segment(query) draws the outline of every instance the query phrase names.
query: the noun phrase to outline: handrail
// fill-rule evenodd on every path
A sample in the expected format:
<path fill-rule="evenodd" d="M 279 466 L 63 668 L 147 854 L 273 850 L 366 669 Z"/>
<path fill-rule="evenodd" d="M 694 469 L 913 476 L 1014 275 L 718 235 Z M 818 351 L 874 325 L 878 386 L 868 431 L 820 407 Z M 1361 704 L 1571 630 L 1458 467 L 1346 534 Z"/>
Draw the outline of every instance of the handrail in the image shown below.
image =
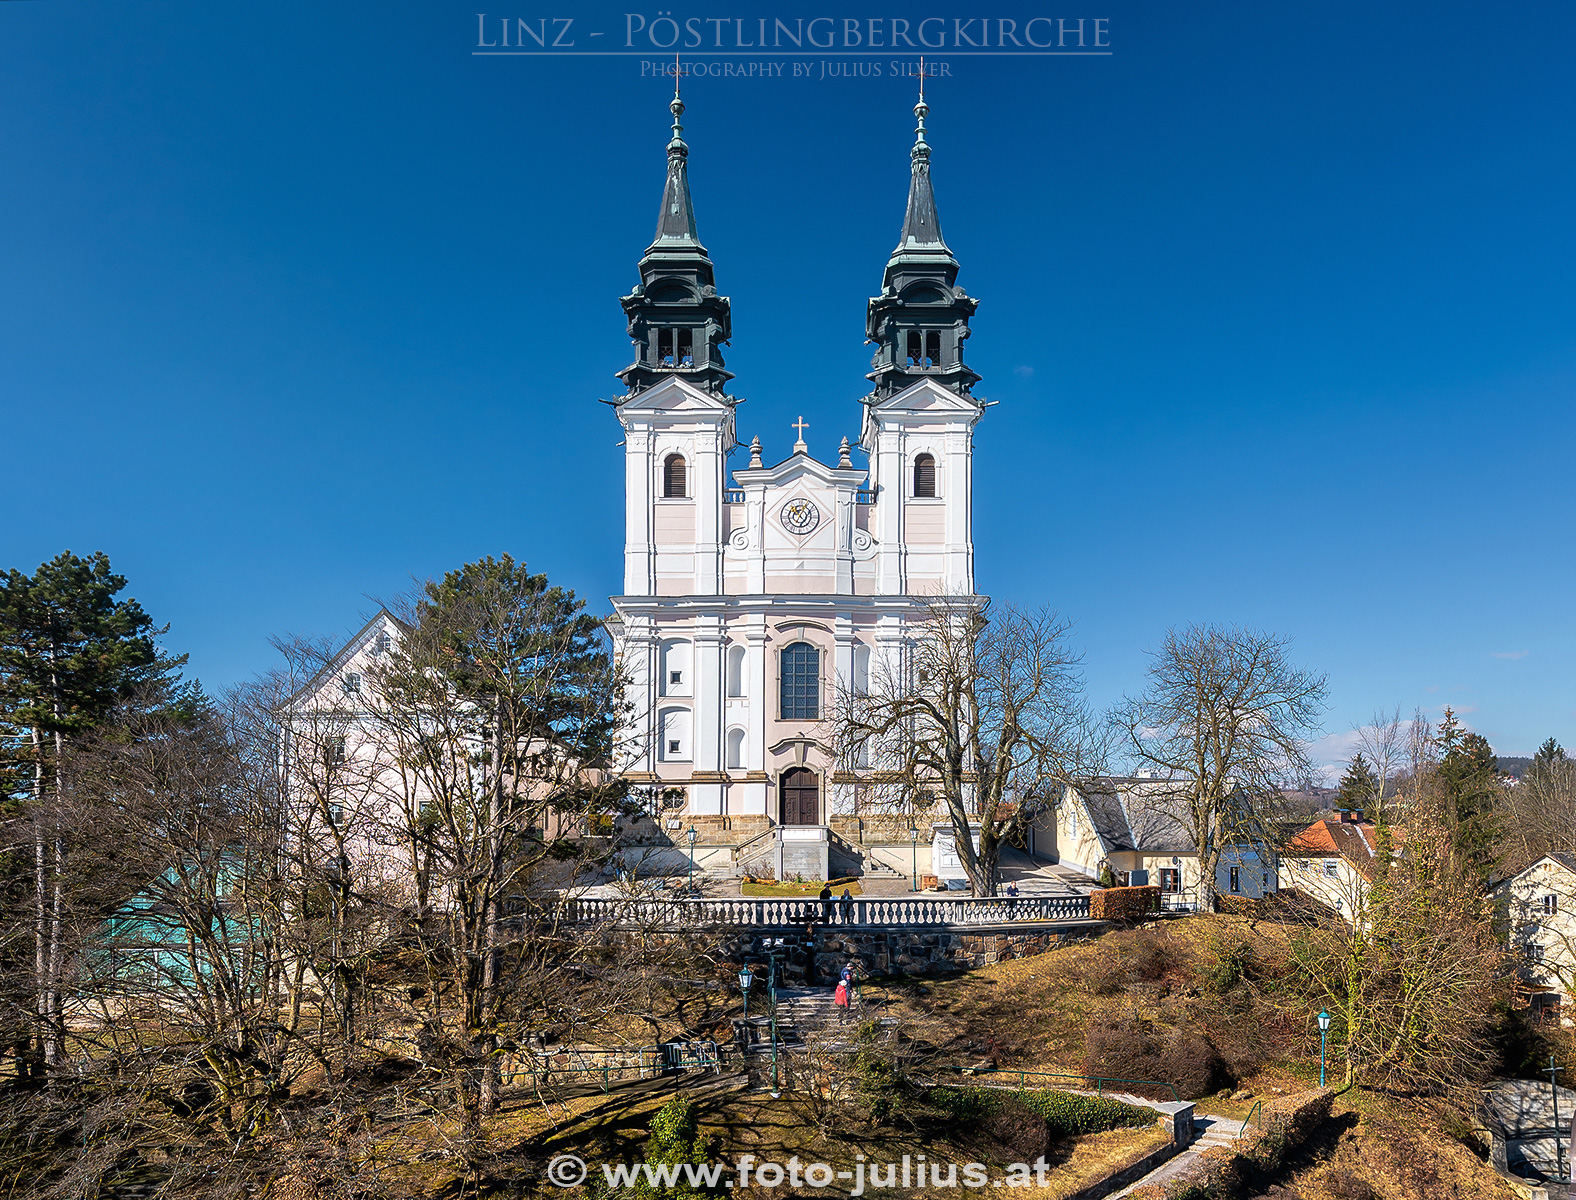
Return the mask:
<path fill-rule="evenodd" d="M 1083 921 L 1091 919 L 1089 895 L 1070 895 L 979 898 L 908 897 L 904 898 L 859 897 L 845 921 L 843 906 L 809 897 L 757 897 L 703 899 L 657 898 L 575 898 L 564 901 L 564 921 L 572 923 L 632 923 L 681 927 L 702 925 L 787 927 L 810 925 L 851 925 L 889 927 L 967 927 Z"/>
<path fill-rule="evenodd" d="M 737 864 L 741 856 L 746 849 L 762 839 L 772 837 L 776 831 L 776 826 L 768 826 L 767 828 L 741 842 L 734 845 L 731 849 L 733 863 Z"/>
<path fill-rule="evenodd" d="M 1020 1086 L 1027 1086 L 1027 1077 L 1083 1080 L 1095 1082 L 1097 1095 L 1103 1096 L 1103 1084 L 1114 1083 L 1164 1088 L 1170 1091 L 1175 1102 L 1182 1103 L 1174 1085 L 1163 1081 L 1143 1080 L 1012 1069 L 953 1067 L 957 1073 L 976 1076 L 1001 1074 L 1018 1076 Z"/>
<path fill-rule="evenodd" d="M 1262 1128 L 1262 1116 L 1263 1100 L 1256 1100 L 1243 1124 L 1241 1128 L 1235 1136 L 1234 1140 L 1242 1138 L 1245 1134 L 1249 1125 L 1253 1120 L 1256 1113 L 1260 1119 L 1260 1128 Z"/>

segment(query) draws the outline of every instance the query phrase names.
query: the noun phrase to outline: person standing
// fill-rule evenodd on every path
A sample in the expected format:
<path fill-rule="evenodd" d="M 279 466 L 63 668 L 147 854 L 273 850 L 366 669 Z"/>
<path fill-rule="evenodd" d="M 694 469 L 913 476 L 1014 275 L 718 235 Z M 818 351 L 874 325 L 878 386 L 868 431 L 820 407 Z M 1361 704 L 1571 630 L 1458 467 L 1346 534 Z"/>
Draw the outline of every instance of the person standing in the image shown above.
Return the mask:
<path fill-rule="evenodd" d="M 854 915 L 854 901 L 850 889 L 845 886 L 839 899 L 840 917 L 841 923 L 848 925 L 853 923 Z"/>
<path fill-rule="evenodd" d="M 848 1018 L 850 1002 L 850 982 L 845 973 L 844 978 L 840 979 L 835 989 L 834 1001 L 838 1011 L 838 1025 L 844 1024 Z"/>
<path fill-rule="evenodd" d="M 831 923 L 833 916 L 833 898 L 830 883 L 825 883 L 820 891 L 818 898 L 821 903 L 822 919 L 824 923 Z"/>

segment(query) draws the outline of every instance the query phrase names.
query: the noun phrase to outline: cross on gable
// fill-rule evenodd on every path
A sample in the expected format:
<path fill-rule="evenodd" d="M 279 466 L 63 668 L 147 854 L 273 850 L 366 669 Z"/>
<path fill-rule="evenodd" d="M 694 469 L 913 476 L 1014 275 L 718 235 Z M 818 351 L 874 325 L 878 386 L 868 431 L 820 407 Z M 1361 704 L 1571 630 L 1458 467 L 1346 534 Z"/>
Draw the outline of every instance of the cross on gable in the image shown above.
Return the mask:
<path fill-rule="evenodd" d="M 804 421 L 801 414 L 796 423 L 791 423 L 791 427 L 795 428 L 798 434 L 798 440 L 803 442 L 803 432 L 807 425 Z"/>

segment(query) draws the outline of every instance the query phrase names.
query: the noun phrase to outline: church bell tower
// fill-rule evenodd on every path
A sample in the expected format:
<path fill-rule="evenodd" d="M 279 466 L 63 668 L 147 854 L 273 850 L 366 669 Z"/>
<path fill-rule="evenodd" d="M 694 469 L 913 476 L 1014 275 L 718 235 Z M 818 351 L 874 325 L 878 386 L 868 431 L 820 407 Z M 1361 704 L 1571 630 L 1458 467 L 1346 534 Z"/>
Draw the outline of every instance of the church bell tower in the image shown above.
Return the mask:
<path fill-rule="evenodd" d="M 702 390 L 720 396 L 732 374 L 725 369 L 721 348 L 731 337 L 730 301 L 716 292 L 712 263 L 698 235 L 687 175 L 688 148 L 682 137 L 680 119 L 685 107 L 676 92 L 669 108 L 673 114 L 672 137 L 667 147 L 668 167 L 656 235 L 639 264 L 641 281 L 630 295 L 621 298 L 635 350 L 635 361 L 618 373 L 632 395 L 646 389 L 665 376 L 676 376 Z"/>
<path fill-rule="evenodd" d="M 868 302 L 866 339 L 877 346 L 868 377 L 875 385 L 871 400 L 878 401 L 896 394 L 922 379 L 930 379 L 965 397 L 980 377 L 963 363 L 963 347 L 977 302 L 955 285 L 959 265 L 942 237 L 930 173 L 931 148 L 926 139 L 925 118 L 929 110 L 922 93 L 914 110 L 917 120 L 916 141 L 911 151 L 911 181 L 901 238 L 886 264 L 881 294 Z"/>

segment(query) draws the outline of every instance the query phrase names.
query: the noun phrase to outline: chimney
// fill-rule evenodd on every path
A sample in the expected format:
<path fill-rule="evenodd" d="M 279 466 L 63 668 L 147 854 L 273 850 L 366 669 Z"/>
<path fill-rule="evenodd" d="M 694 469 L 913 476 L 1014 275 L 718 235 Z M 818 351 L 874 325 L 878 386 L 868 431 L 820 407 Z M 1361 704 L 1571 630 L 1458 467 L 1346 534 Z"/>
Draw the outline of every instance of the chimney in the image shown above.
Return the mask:
<path fill-rule="evenodd" d="M 1346 810 L 1342 809 L 1340 813 L 1342 823 L 1349 823 L 1353 824 L 1362 823 L 1364 814 L 1362 810 Z"/>

